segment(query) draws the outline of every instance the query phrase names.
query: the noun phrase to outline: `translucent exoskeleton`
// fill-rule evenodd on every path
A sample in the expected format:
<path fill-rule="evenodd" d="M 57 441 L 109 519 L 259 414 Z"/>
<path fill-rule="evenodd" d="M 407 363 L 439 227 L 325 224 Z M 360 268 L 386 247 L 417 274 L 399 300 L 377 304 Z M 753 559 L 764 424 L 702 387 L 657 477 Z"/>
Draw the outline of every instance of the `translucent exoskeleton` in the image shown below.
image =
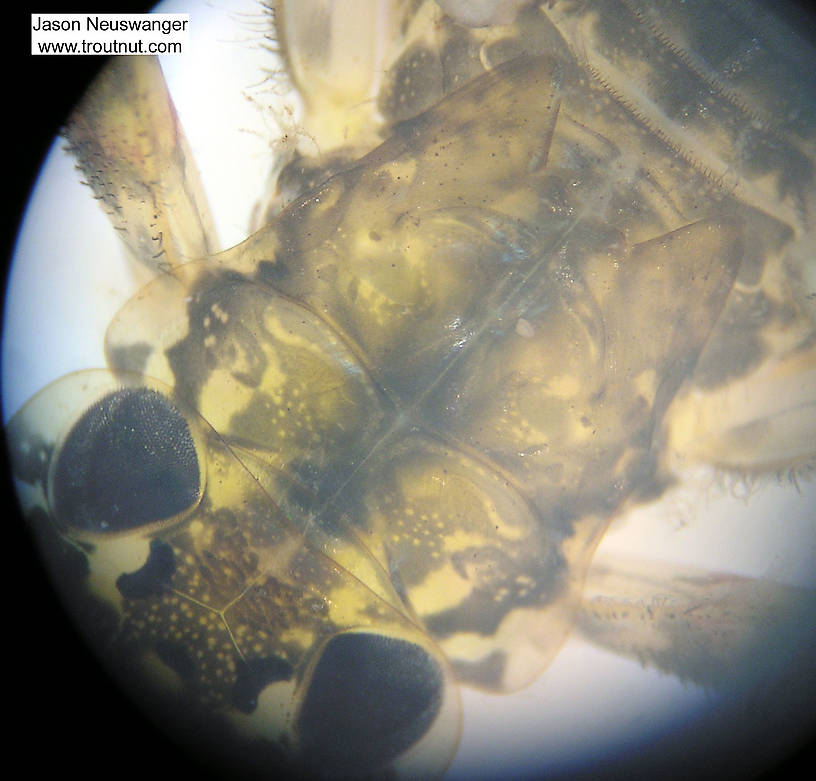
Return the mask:
<path fill-rule="evenodd" d="M 599 1 L 464 3 L 277 3 L 274 14 L 255 11 L 282 53 L 276 84 L 294 89 L 301 106 L 276 105 L 268 187 L 253 194 L 244 241 L 225 249 L 157 60 L 118 58 L 100 75 L 66 125 L 65 138 L 83 179 L 126 248 L 139 289 L 105 324 L 103 365 L 83 365 L 37 392 L 8 422 L 7 435 L 22 504 L 76 623 L 131 695 L 195 753 L 211 752 L 229 774 L 266 776 L 280 767 L 323 777 L 474 775 L 474 765 L 456 755 L 463 726 L 476 721 L 468 691 L 501 700 L 540 686 L 571 634 L 727 698 L 719 714 L 762 713 L 717 733 L 724 766 L 748 773 L 774 756 L 752 746 L 774 720 L 773 745 L 794 739 L 810 724 L 816 582 L 779 569 L 768 555 L 756 576 L 663 560 L 644 542 L 640 558 L 615 556 L 609 527 L 673 496 L 701 469 L 713 467 L 734 491 L 780 475 L 801 506 L 816 448 L 816 363 L 813 238 L 816 87 L 807 76 L 816 59 L 808 45 L 756 6 L 742 3 Z M 489 776 L 536 775 L 544 768 L 520 752 L 481 770 Z M 811 517 L 797 541 L 804 571 L 816 562 Z M 784 535 L 795 527 L 775 509 L 763 519 Z M 515 743 L 514 728 L 496 724 L 497 743 Z M 618 759 L 590 768 L 614 773 Z M 528 730 L 542 731 L 533 708 Z"/>

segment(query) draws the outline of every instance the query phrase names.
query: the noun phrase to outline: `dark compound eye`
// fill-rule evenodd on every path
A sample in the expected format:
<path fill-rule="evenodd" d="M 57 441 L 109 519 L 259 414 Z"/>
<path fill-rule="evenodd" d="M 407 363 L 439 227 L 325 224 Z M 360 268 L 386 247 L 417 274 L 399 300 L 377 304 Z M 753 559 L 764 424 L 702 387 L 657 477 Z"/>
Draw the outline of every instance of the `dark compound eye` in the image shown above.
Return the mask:
<path fill-rule="evenodd" d="M 54 465 L 51 480 L 52 507 L 58 521 L 74 529 L 92 532 L 120 532 L 176 516 L 196 503 L 200 495 L 201 480 L 195 443 L 187 421 L 178 408 L 162 394 L 149 388 L 127 388 L 106 395 L 84 413 L 67 436 Z"/>
<path fill-rule="evenodd" d="M 428 652 L 414 642 L 368 633 L 349 633 L 336 636 L 326 645 L 313 673 L 298 721 L 301 751 L 306 761 L 317 770 L 353 776 L 373 774 L 415 744 L 431 726 L 441 708 L 443 676 L 438 664 Z"/>

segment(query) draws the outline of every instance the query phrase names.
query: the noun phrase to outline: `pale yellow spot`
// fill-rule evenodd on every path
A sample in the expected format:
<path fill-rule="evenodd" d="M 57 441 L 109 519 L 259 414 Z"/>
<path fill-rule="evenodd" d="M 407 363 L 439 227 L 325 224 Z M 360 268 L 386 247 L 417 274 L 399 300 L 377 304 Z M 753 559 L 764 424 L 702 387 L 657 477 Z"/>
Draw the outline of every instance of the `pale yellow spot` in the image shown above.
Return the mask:
<path fill-rule="evenodd" d="M 635 388 L 639 394 L 649 401 L 653 400 L 656 394 L 659 380 L 655 369 L 646 369 L 636 376 L 633 383 Z"/>
<path fill-rule="evenodd" d="M 412 605 L 420 615 L 426 615 L 455 607 L 471 593 L 472 587 L 471 583 L 460 575 L 448 561 L 445 565 L 434 570 L 420 583 L 410 588 L 408 594 Z"/>
<path fill-rule="evenodd" d="M 516 324 L 515 330 L 517 335 L 527 339 L 532 338 L 535 334 L 535 330 L 531 323 L 524 318 L 519 318 Z"/>
<path fill-rule="evenodd" d="M 579 378 L 571 374 L 566 374 L 554 377 L 546 384 L 545 389 L 548 394 L 566 399 L 573 398 L 580 394 L 581 390 L 581 383 Z"/>

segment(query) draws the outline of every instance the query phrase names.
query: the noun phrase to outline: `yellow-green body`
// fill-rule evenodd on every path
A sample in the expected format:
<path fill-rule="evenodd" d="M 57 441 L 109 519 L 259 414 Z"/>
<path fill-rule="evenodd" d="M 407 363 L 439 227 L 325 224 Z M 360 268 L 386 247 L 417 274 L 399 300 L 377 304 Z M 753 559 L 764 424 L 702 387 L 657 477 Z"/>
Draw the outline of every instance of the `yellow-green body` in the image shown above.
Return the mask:
<path fill-rule="evenodd" d="M 309 37 L 328 33 L 299 6 L 278 5 L 278 28 L 291 80 L 304 97 L 303 147 L 313 151 L 284 165 L 248 239 L 220 253 L 186 142 L 154 60 L 121 58 L 102 72 L 65 130 L 83 175 L 150 280 L 110 323 L 105 338 L 106 369 L 71 374 L 37 394 L 9 424 L 8 434 L 22 497 L 52 568 L 79 623 L 111 666 L 170 725 L 181 720 L 254 772 L 271 762 L 291 762 L 319 775 L 441 774 L 455 753 L 459 731 L 459 683 L 497 693 L 516 692 L 539 679 L 576 625 L 605 645 L 710 685 L 750 676 L 757 629 L 772 633 L 814 613 L 810 592 L 735 578 L 664 571 L 677 608 L 619 622 L 660 578 L 644 568 L 627 577 L 590 566 L 598 545 L 620 510 L 659 495 L 691 464 L 708 463 L 749 476 L 809 468 L 813 455 L 816 351 L 811 287 L 814 207 L 813 91 L 794 82 L 781 97 L 747 64 L 748 78 L 690 46 L 700 27 L 666 5 L 626 2 L 520 4 L 478 25 L 456 4 L 388 4 L 391 36 L 366 67 L 346 63 L 333 39 L 321 50 Z M 347 648 L 396 673 L 343 687 L 327 660 L 346 659 Z M 179 494 L 171 510 L 152 513 L 129 464 L 153 459 L 163 493 Z M 379 687 L 396 701 L 415 684 L 418 693 L 405 714 L 365 692 Z M 97 456 L 112 477 L 98 482 L 81 465 Z M 317 689 L 335 674 L 341 705 Z M 586 601 L 587 578 L 607 599 Z M 106 437 L 116 428 L 122 465 Z M 720 15 L 740 15 L 725 2 Z"/>

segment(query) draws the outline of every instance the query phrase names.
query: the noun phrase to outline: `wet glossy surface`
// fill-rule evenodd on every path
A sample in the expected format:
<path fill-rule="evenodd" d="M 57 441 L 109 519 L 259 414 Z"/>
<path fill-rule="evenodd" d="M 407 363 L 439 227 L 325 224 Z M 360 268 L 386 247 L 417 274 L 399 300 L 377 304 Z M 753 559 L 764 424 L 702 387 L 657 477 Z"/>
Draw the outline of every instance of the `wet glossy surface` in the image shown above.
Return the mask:
<path fill-rule="evenodd" d="M 252 697 L 323 658 L 336 659 L 332 640 L 314 657 L 315 637 L 353 638 L 344 628 L 372 626 L 361 645 L 427 665 L 429 688 L 401 739 L 381 738 L 368 767 L 389 763 L 441 713 L 456 721 L 452 679 L 504 692 L 538 680 L 576 622 L 595 642 L 711 687 L 742 685 L 755 694 L 753 626 L 785 636 L 790 619 L 813 608 L 808 594 L 732 578 L 690 577 L 688 568 L 632 566 L 628 576 L 592 569 L 588 601 L 582 583 L 596 545 L 626 497 L 658 496 L 681 469 L 700 461 L 753 473 L 805 467 L 813 392 L 807 274 L 810 179 L 807 101 L 793 89 L 784 119 L 770 128 L 767 89 L 753 96 L 755 133 L 745 133 L 744 85 L 723 87 L 678 56 L 708 96 L 688 123 L 681 105 L 659 131 L 648 111 L 668 112 L 671 86 L 647 98 L 610 83 L 638 59 L 655 62 L 629 37 L 624 61 L 594 14 L 570 16 L 571 4 L 554 4 L 549 16 L 483 43 L 462 82 L 477 76 L 485 60 L 494 69 L 396 132 L 379 150 L 301 200 L 246 243 L 210 261 L 192 263 L 152 283 L 114 318 L 105 343 L 110 367 L 146 373 L 162 396 L 174 393 L 206 478 L 181 508 L 143 524 L 151 536 L 105 538 L 111 519 L 81 523 L 61 510 L 60 467 L 51 467 L 50 512 L 71 538 L 92 544 L 91 573 L 104 563 L 96 593 L 125 613 L 112 635 L 127 659 L 156 652 L 197 703 L 258 716 L 312 748 L 328 740 L 311 716 L 315 695 L 298 686 L 295 723 L 269 713 L 292 692 L 280 689 L 260 711 Z M 52 413 L 59 399 L 64 422 L 51 423 L 35 405 L 27 407 L 18 444 L 57 437 L 96 398 L 112 418 L 110 391 L 123 381 L 101 374 L 77 376 L 39 398 Z M 739 414 L 704 417 L 725 388 L 760 389 Z M 554 20 L 589 52 L 585 71 L 562 42 L 548 37 Z M 673 620 L 704 598 L 716 607 L 708 618 L 678 625 Z M 197 604 L 189 620 L 209 627 L 198 637 L 176 627 L 175 612 Z M 215 655 L 192 665 L 178 650 L 205 642 Z M 515 56 L 556 40 L 554 59 Z M 326 749 L 322 769 L 342 768 L 349 756 Z M 645 605 L 647 616 L 619 623 L 621 607 Z M 445 35 L 456 28 L 442 28 L 439 51 L 458 51 Z M 655 591 L 673 607 L 655 617 Z M 428 754 L 436 769 L 445 765 L 444 748 Z M 68 454 L 95 451 L 68 438 Z M 451 85 L 450 61 L 442 57 L 442 83 Z M 768 413 L 767 400 L 781 389 L 785 399 Z M 672 17 L 665 36 L 681 36 Z M 282 586 L 301 596 L 274 596 Z"/>

